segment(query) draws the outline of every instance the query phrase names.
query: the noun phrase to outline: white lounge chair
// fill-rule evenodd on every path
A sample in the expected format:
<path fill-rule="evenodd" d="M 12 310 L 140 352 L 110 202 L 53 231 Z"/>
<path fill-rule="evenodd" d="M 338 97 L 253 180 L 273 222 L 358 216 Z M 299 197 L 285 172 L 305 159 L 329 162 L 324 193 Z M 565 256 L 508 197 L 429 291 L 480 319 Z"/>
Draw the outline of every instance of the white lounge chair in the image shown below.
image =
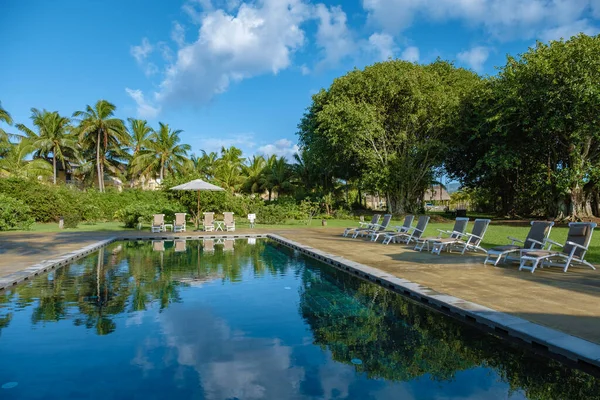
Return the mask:
<path fill-rule="evenodd" d="M 385 235 L 393 235 L 400 234 L 408 232 L 411 227 L 414 220 L 414 215 L 406 215 L 402 226 L 396 226 L 394 230 L 390 230 L 373 232 L 370 236 L 371 237 L 371 241 L 376 242 L 380 236 Z"/>
<path fill-rule="evenodd" d="M 497 246 L 491 249 L 487 250 L 487 256 L 483 263 L 485 264 L 490 263 L 496 266 L 501 260 L 505 261 L 520 261 L 520 254 L 521 250 L 543 250 L 546 246 L 549 235 L 554 224 L 552 221 L 531 221 L 531 227 L 525 240 L 524 241 L 513 237 L 507 237 L 511 242 L 509 245 Z M 515 254 L 519 255 L 516 257 L 512 256 Z M 522 245 L 518 245 L 517 243 L 522 243 Z"/>
<path fill-rule="evenodd" d="M 417 223 L 416 227 L 411 227 L 405 232 L 394 234 L 386 235 L 381 243 L 388 244 L 392 241 L 395 243 L 399 242 L 408 244 L 413 241 L 417 241 L 421 237 L 425 230 L 430 219 L 430 216 L 420 216 Z"/>
<path fill-rule="evenodd" d="M 371 221 L 369 222 L 360 221 L 358 227 L 350 227 L 345 229 L 342 235 L 342 236 L 346 237 L 358 229 L 369 229 L 371 228 L 379 222 L 381 215 L 379 214 L 374 214 L 372 217 Z"/>
<path fill-rule="evenodd" d="M 214 223 L 214 213 L 212 212 L 206 212 L 208 213 L 203 213 L 204 217 L 203 223 L 203 227 L 204 231 L 211 232 L 209 231 L 214 231 L 215 228 Z"/>
<path fill-rule="evenodd" d="M 555 266 L 561 267 L 565 273 L 571 264 L 581 264 L 589 267 L 595 270 L 595 267 L 584 259 L 591 240 L 593 231 L 597 224 L 590 222 L 574 222 L 569 224 L 569 230 L 566 242 L 562 245 L 547 238 L 545 241 L 550 247 L 546 250 L 521 250 L 521 261 L 519 270 L 529 270 L 533 273 L 538 267 Z M 551 250 L 552 245 L 562 247 L 562 250 Z"/>
<path fill-rule="evenodd" d="M 433 242 L 443 238 L 445 234 L 450 238 L 459 238 L 463 234 L 464 234 L 468 225 L 469 218 L 465 217 L 458 217 L 455 219 L 455 223 L 452 230 L 448 231 L 449 230 L 436 229 L 439 233 L 437 237 L 422 237 L 417 240 L 416 244 L 414 249 L 421 251 L 426 247 L 429 252 L 430 246 Z"/>
<path fill-rule="evenodd" d="M 151 228 L 151 232 L 155 233 L 156 232 L 162 232 L 166 230 L 165 227 L 164 214 L 156 214 L 153 216 L 153 220 Z"/>
<path fill-rule="evenodd" d="M 186 213 L 175 213 L 175 219 L 173 222 L 173 232 L 185 232 L 186 230 Z"/>
<path fill-rule="evenodd" d="M 454 249 L 458 250 L 463 255 L 467 250 L 472 251 L 478 251 L 487 252 L 481 245 L 483 239 L 491 220 L 487 219 L 475 219 L 471 233 L 465 233 L 460 235 L 456 238 L 445 238 L 439 239 L 433 242 L 432 253 L 440 255 L 442 250 L 446 250 L 450 251 Z"/>
<path fill-rule="evenodd" d="M 390 221 L 391 223 L 392 214 L 384 214 L 383 220 L 381 224 L 375 224 L 368 228 L 360 228 L 355 230 L 351 238 L 355 238 L 359 235 L 363 236 L 370 235 L 374 232 L 380 231 L 384 231 L 388 228 Z"/>
<path fill-rule="evenodd" d="M 235 226 L 234 213 L 232 212 L 224 212 L 224 224 L 226 231 L 235 231 Z"/>
<path fill-rule="evenodd" d="M 250 228 L 254 228 L 255 227 L 256 215 L 257 214 L 248 214 L 248 219 L 250 224 Z"/>

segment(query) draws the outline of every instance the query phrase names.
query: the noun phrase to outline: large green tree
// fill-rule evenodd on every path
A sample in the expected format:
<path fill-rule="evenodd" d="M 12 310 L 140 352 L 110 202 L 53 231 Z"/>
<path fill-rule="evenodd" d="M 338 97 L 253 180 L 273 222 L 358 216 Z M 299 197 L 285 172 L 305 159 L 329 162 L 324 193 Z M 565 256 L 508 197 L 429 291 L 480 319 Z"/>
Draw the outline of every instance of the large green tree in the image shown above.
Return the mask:
<path fill-rule="evenodd" d="M 470 71 L 455 68 L 452 64 L 440 61 L 426 66 L 397 60 L 374 64 L 362 70 L 355 70 L 336 80 L 327 91 L 322 91 L 313 97 L 313 103 L 299 125 L 300 142 L 307 150 L 332 159 L 345 170 L 335 170 L 337 177 L 348 180 L 358 176 L 372 190 L 378 190 L 386 193 L 390 209 L 397 213 L 414 212 L 421 207 L 423 194 L 432 179 L 434 168 L 441 164 L 450 125 L 461 101 L 478 81 L 479 77 Z"/>
<path fill-rule="evenodd" d="M 76 111 L 73 116 L 79 124 L 76 131 L 83 146 L 90 149 L 94 149 L 95 155 L 95 164 L 98 183 L 98 188 L 102 193 L 104 190 L 104 169 L 107 159 L 107 153 L 116 148 L 118 152 L 123 146 L 129 145 L 130 139 L 124 124 L 122 120 L 114 117 L 114 114 L 116 109 L 115 105 L 105 100 L 100 100 L 93 106 L 87 105 L 85 111 Z"/>
<path fill-rule="evenodd" d="M 566 41 L 553 41 L 547 44 L 539 43 L 518 58 L 508 57 L 507 62 L 496 77 L 489 78 L 464 100 L 445 161 L 446 168 L 451 175 L 459 179 L 467 186 L 490 193 L 492 207 L 505 214 L 554 216 L 574 220 L 590 216 L 594 204 L 597 215 L 600 210 L 600 113 L 600 36 L 592 37 L 581 34 Z"/>
<path fill-rule="evenodd" d="M 38 130 L 38 134 L 23 124 L 17 124 L 16 127 L 24 133 L 31 146 L 36 150 L 36 156 L 47 158 L 52 154 L 53 177 L 53 183 L 57 184 L 57 160 L 61 162 L 65 170 L 66 168 L 66 159 L 69 155 L 73 156 L 77 151 L 77 138 L 71 132 L 70 119 L 62 116 L 56 111 L 52 112 L 45 110 L 41 111 L 35 108 L 31 108 L 31 118 L 33 125 Z"/>

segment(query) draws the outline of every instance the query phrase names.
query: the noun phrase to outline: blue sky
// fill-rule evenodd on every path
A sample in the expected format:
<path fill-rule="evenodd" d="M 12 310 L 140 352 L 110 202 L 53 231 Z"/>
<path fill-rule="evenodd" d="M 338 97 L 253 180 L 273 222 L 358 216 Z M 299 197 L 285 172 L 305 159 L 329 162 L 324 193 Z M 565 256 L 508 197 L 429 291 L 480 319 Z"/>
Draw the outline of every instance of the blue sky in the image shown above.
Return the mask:
<path fill-rule="evenodd" d="M 104 98 L 117 105 L 117 116 L 124 119 L 131 116 L 145 118 L 155 127 L 159 120 L 183 131 L 183 141 L 191 144 L 195 153 L 202 149 L 215 152 L 222 146 L 236 145 L 248 153 L 262 153 L 289 156 L 295 151 L 297 125 L 313 94 L 349 70 L 391 57 L 426 63 L 439 56 L 483 74 L 494 74 L 494 66 L 502 65 L 507 54 L 518 55 L 539 40 L 546 41 L 583 32 L 597 35 L 600 31 L 600 0 L 348 0 L 344 1 L 272 0 L 188 0 L 152 1 L 140 0 L 34 1 L 4 0 L 0 17 L 0 34 L 3 38 L 0 87 L 0 100 L 16 121 L 27 123 L 31 107 L 56 110 L 66 115 Z"/>

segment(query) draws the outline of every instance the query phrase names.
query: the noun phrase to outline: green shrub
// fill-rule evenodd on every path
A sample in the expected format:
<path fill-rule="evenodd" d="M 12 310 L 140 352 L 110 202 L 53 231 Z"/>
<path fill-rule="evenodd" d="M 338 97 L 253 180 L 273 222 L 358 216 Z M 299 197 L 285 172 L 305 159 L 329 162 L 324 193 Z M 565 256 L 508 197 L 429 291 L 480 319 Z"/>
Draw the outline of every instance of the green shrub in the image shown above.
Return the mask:
<path fill-rule="evenodd" d="M 153 216 L 155 214 L 165 214 L 165 221 L 169 221 L 174 220 L 174 214 L 177 212 L 182 212 L 182 206 L 175 203 L 173 203 L 162 201 L 163 202 L 133 203 L 117 211 L 114 216 L 114 218 L 124 223 L 125 226 L 129 228 L 133 228 L 137 227 L 138 223 L 149 224 L 152 222 Z"/>
<path fill-rule="evenodd" d="M 34 222 L 34 220 L 31 214 L 31 209 L 23 202 L 19 200 L 0 193 L 0 231 L 12 229 L 29 229 Z"/>
<path fill-rule="evenodd" d="M 270 204 L 265 206 L 261 207 L 257 213 L 257 222 L 263 224 L 284 224 L 288 218 L 286 217 L 288 216 L 284 208 L 275 204 Z"/>
<path fill-rule="evenodd" d="M 71 229 L 77 228 L 79 223 L 81 220 L 81 216 L 78 214 L 68 214 L 63 217 L 64 219 L 64 228 L 73 228 Z"/>

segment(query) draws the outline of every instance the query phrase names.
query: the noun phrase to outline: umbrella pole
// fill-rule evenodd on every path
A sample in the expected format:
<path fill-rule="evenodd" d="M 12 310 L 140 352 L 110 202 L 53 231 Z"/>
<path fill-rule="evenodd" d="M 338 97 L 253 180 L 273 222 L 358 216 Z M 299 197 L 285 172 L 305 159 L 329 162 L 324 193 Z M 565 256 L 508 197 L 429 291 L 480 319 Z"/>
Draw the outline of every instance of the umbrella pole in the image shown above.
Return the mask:
<path fill-rule="evenodd" d="M 200 190 L 198 190 L 197 193 L 198 193 L 197 200 L 197 225 L 196 229 L 199 231 L 200 213 Z"/>

